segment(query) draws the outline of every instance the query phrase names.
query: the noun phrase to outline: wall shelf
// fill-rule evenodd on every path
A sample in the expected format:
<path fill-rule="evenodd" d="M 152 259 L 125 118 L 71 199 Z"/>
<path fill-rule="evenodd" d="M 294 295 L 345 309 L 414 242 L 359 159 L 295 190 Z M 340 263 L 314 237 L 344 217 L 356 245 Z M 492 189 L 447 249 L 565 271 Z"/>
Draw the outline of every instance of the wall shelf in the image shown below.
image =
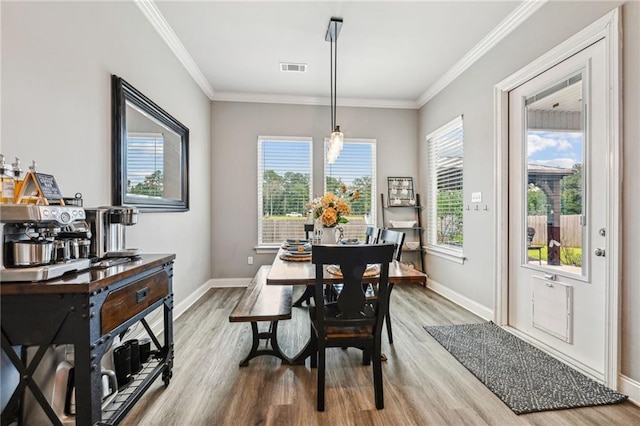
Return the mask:
<path fill-rule="evenodd" d="M 402 258 L 406 261 L 404 254 L 409 253 L 415 257 L 414 253 L 418 253 L 420 258 L 420 267 L 422 272 L 426 272 L 425 265 L 425 255 L 423 236 L 423 232 L 425 229 L 422 224 L 421 211 L 423 207 L 420 202 L 420 195 L 415 193 L 415 204 L 389 205 L 385 198 L 385 194 L 381 193 L 382 227 L 387 229 L 405 232 L 407 241 L 415 241 L 419 242 L 419 248 L 415 249 L 409 249 L 403 246 L 402 253 Z M 390 226 L 390 219 L 416 220 L 416 226 L 410 227 L 396 227 Z M 413 184 L 410 180 L 411 190 L 413 195 Z M 391 211 L 393 212 L 393 218 L 389 218 Z M 403 178 L 388 178 L 391 179 L 405 179 Z M 407 217 L 410 212 L 411 217 Z M 408 213 L 403 215 L 403 212 Z"/>

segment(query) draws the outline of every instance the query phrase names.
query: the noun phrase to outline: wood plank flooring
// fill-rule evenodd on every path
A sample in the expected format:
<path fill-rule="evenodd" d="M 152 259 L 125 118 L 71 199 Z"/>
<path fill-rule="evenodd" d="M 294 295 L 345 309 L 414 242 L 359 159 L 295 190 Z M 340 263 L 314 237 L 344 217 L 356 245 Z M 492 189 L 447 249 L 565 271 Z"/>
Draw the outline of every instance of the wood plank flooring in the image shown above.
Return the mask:
<path fill-rule="evenodd" d="M 284 366 L 274 357 L 258 357 L 241 369 L 237 364 L 248 353 L 251 343 L 250 324 L 228 322 L 228 316 L 243 292 L 244 288 L 212 289 L 175 322 L 175 358 L 173 379 L 167 389 L 159 379 L 125 419 L 123 425 L 333 425 L 559 425 L 640 425 L 640 408 L 631 403 L 529 414 L 517 416 L 423 330 L 423 325 L 456 324 L 480 322 L 479 318 L 418 284 L 395 285 L 391 304 L 394 344 L 388 345 L 384 331 L 383 351 L 389 359 L 383 365 L 385 408 L 381 411 L 375 408 L 371 367 L 361 366 L 361 352 L 354 349 L 331 349 L 327 354 L 326 412 L 316 412 L 316 371 L 307 366 Z M 308 308 L 294 308 L 292 320 L 279 322 L 279 342 L 287 355 L 293 355 L 309 338 Z M 295 288 L 294 299 L 302 292 L 303 288 Z"/>

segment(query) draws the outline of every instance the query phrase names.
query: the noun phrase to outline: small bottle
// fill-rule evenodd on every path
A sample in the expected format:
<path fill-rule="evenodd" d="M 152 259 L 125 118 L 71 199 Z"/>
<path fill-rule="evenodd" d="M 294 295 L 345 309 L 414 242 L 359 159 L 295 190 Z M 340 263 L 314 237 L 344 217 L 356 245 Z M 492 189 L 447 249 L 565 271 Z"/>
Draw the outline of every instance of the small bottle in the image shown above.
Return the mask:
<path fill-rule="evenodd" d="M 22 170 L 20 166 L 20 159 L 17 157 L 15 157 L 15 161 L 16 162 L 12 163 L 13 175 L 15 183 L 15 195 L 19 194 L 23 181 L 22 172 Z"/>
<path fill-rule="evenodd" d="M 9 168 L 6 164 L 4 155 L 0 154 L 0 203 L 5 204 L 13 204 L 14 200 L 15 192 L 15 181 Z"/>

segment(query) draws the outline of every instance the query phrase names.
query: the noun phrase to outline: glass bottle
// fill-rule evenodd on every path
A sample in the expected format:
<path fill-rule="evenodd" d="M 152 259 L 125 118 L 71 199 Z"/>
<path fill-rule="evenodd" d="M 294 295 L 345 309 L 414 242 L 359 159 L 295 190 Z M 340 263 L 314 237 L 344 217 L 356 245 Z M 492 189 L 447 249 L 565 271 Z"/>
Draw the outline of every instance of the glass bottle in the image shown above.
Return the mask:
<path fill-rule="evenodd" d="M 19 193 L 23 182 L 22 171 L 22 170 L 20 166 L 20 159 L 17 157 L 15 157 L 15 161 L 16 162 L 12 163 L 12 167 L 13 175 L 15 183 L 15 195 L 16 197 Z"/>
<path fill-rule="evenodd" d="M 10 170 L 5 161 L 4 155 L 0 154 L 0 203 L 5 204 L 13 204 L 14 200 L 15 192 L 15 181 Z"/>

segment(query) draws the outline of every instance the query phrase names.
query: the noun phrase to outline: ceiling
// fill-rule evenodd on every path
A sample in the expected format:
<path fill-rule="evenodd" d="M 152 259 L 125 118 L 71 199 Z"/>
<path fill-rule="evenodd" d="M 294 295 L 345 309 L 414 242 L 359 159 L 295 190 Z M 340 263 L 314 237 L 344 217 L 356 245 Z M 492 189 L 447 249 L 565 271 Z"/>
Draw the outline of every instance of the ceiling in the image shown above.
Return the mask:
<path fill-rule="evenodd" d="M 275 2 L 167 1 L 141 0 L 137 4 L 212 100 L 237 100 L 314 104 L 329 104 L 330 44 L 324 37 L 331 17 L 341 17 L 344 22 L 338 41 L 337 99 L 339 105 L 376 106 L 407 108 L 418 108 L 468 66 L 544 3 L 531 1 L 426 1 L 422 2 L 338 1 Z M 304 63 L 308 65 L 306 73 L 280 72 L 280 62 Z"/>

